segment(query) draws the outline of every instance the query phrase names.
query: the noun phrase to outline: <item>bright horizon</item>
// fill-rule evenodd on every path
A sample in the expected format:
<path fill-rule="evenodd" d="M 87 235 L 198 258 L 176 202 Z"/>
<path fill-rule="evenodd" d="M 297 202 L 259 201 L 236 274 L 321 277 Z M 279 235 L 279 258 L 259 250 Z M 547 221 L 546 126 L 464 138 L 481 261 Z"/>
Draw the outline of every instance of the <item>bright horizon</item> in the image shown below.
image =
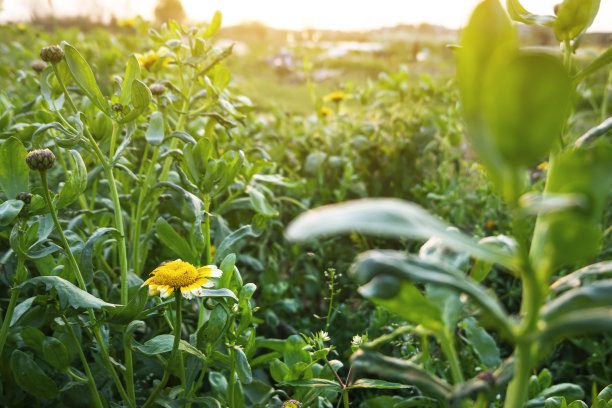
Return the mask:
<path fill-rule="evenodd" d="M 306 1 L 266 0 L 182 0 L 183 5 L 190 21 L 209 21 L 216 9 L 223 13 L 223 26 L 229 26 L 251 21 L 258 21 L 271 27 L 297 30 L 306 29 L 364 30 L 406 24 L 430 23 L 451 28 L 459 28 L 466 24 L 472 10 L 482 0 L 378 0 L 375 7 L 370 0 L 312 0 Z M 81 15 L 95 12 L 109 18 L 112 13 L 119 18 L 127 18 L 139 15 L 151 20 L 156 1 L 151 0 L 4 0 L 2 4 L 3 8 L 0 12 L 0 21 L 29 21 L 32 9 L 43 13 L 51 11 L 50 4 L 57 15 Z M 599 13 L 590 31 L 612 31 L 612 0 L 602 0 Z M 552 7 L 562 0 L 523 0 L 522 4 L 531 12 L 539 14 L 552 14 Z"/>

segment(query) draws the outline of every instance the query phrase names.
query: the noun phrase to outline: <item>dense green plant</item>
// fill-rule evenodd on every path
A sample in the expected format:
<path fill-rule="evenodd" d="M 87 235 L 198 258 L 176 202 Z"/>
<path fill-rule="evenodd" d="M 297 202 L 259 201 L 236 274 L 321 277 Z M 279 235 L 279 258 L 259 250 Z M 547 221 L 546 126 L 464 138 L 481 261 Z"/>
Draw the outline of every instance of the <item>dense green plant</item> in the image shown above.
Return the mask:
<path fill-rule="evenodd" d="M 475 406 L 487 406 L 499 388 L 508 383 L 504 407 L 521 407 L 532 397 L 563 395 L 581 398 L 581 388 L 571 384 L 541 390 L 534 396 L 529 392 L 530 374 L 560 339 L 610 328 L 610 282 L 606 279 L 607 261 L 584 268 L 551 283 L 552 278 L 565 268 L 593 258 L 599 253 L 602 236 L 601 219 L 610 187 L 612 148 L 608 142 L 598 138 L 610 128 L 608 119 L 579 138 L 572 138 L 567 124 L 576 87 L 582 79 L 610 62 L 610 52 L 604 53 L 590 65 L 574 74 L 572 64 L 572 55 L 598 10 L 599 2 L 564 1 L 559 7 L 557 18 L 529 15 L 516 0 L 507 2 L 511 16 L 520 21 L 550 25 L 563 45 L 563 59 L 547 54 L 519 49 L 510 18 L 496 0 L 486 0 L 477 7 L 463 32 L 458 53 L 458 77 L 463 112 L 470 142 L 495 186 L 510 208 L 513 238 L 501 235 L 488 237 L 479 242 L 451 228 L 416 205 L 396 200 L 383 199 L 358 201 L 321 208 L 301 216 L 290 227 L 286 234 L 293 240 L 304 240 L 345 231 L 399 238 L 429 239 L 416 256 L 402 251 L 372 251 L 360 254 L 352 272 L 362 285 L 359 290 L 362 295 L 395 312 L 414 325 L 397 328 L 397 334 L 407 330 L 420 334 L 422 352 L 411 361 L 388 357 L 373 351 L 379 343 L 365 345 L 353 356 L 352 367 L 388 378 L 420 386 L 422 391 L 443 401 L 474 401 Z M 493 265 L 522 280 L 523 292 L 520 315 L 510 316 L 497 299 L 479 284 Z M 457 350 L 456 328 L 459 321 L 485 370 L 467 381 Z M 431 334 L 436 338 L 448 362 L 449 375 L 443 372 L 433 375 L 424 363 L 428 360 L 427 339 Z M 534 191 L 528 182 L 527 171 L 547 156 L 549 165 L 543 192 Z M 496 331 L 499 339 L 513 346 L 514 354 L 502 363 L 493 338 L 480 326 Z M 588 285 L 587 277 L 604 279 Z M 471 278 L 464 273 L 471 269 Z"/>

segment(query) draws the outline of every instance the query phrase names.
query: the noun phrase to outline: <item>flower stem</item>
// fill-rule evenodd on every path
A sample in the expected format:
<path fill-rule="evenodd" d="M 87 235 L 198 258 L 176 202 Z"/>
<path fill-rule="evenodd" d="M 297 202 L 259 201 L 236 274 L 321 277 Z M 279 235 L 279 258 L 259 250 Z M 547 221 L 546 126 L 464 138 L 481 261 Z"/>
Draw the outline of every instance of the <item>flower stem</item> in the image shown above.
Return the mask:
<path fill-rule="evenodd" d="M 0 331 L 0 358 L 1 358 L 4 346 L 8 337 L 8 332 L 12 318 L 15 307 L 20 293 L 20 287 L 16 287 L 12 289 L 8 307 L 5 314 Z M 17 274 L 24 267 L 25 260 L 19 255 L 18 259 Z"/>
<path fill-rule="evenodd" d="M 465 381 L 461 369 L 458 357 L 456 350 L 454 346 L 453 340 L 452 336 L 446 329 L 440 339 L 441 348 L 446 358 L 448 359 L 454 384 L 459 384 Z"/>
<path fill-rule="evenodd" d="M 142 407 L 145 408 L 152 404 L 155 400 L 160 391 L 164 388 L 168 381 L 170 376 L 170 371 L 178 353 L 178 349 L 180 341 L 182 320 L 181 319 L 181 295 L 180 291 L 175 291 L 174 296 L 175 296 L 176 312 L 176 319 L 174 327 L 174 339 L 172 351 L 165 367 L 163 376 Z"/>
<path fill-rule="evenodd" d="M 76 346 L 77 350 L 87 377 L 88 386 L 94 403 L 94 406 L 102 408 L 104 406 L 102 402 L 94 379 L 86 358 L 81 347 L 81 346 L 71 325 L 67 319 L 63 314 L 62 319 L 64 323 L 68 329 L 70 335 L 73 341 Z"/>

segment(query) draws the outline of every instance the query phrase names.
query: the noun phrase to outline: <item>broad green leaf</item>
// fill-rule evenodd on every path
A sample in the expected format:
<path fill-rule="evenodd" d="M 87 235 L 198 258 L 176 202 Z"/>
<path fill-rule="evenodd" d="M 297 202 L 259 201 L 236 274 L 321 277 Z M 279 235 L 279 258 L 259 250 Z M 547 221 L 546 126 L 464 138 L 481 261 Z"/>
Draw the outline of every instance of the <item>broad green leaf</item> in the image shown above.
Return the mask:
<path fill-rule="evenodd" d="M 29 355 L 19 350 L 14 350 L 10 359 L 10 365 L 14 380 L 20 388 L 26 392 L 38 398 L 52 399 L 59 396 L 59 391 L 56 384 L 32 359 Z"/>
<path fill-rule="evenodd" d="M 131 121 L 135 119 L 147 110 L 151 101 L 152 97 L 150 89 L 141 81 L 135 78 L 132 83 L 131 90 L 131 102 L 133 109 L 130 111 L 123 117 L 119 121 L 119 123 L 126 123 Z"/>
<path fill-rule="evenodd" d="M 542 391 L 534 398 L 527 402 L 526 406 L 534 406 L 539 403 L 544 404 L 546 399 L 552 397 L 562 397 L 569 401 L 581 400 L 584 396 L 584 392 L 581 387 L 575 384 L 567 383 L 563 383 L 554 385 Z"/>
<path fill-rule="evenodd" d="M 9 326 L 12 327 L 19 319 L 22 316 L 29 310 L 32 305 L 32 304 L 35 299 L 35 297 L 32 297 L 20 302 L 14 309 Z"/>
<path fill-rule="evenodd" d="M 507 62 L 489 70 L 485 76 L 483 91 L 483 110 L 486 126 L 498 150 L 505 161 L 515 166 L 531 166 L 547 157 L 553 143 L 560 138 L 569 111 L 571 92 L 571 81 L 567 71 L 559 60 L 546 54 L 525 53 L 518 54 Z"/>
<path fill-rule="evenodd" d="M 58 209 L 64 208 L 76 200 L 79 196 L 87 188 L 87 170 L 83 161 L 79 153 L 75 150 L 69 150 L 73 158 L 73 167 L 72 172 L 64 184 L 59 194 L 59 198 L 55 203 L 55 208 Z"/>
<path fill-rule="evenodd" d="M 347 389 L 361 388 L 372 389 L 396 389 L 415 388 L 411 385 L 397 383 L 374 379 L 361 378 L 352 383 Z"/>
<path fill-rule="evenodd" d="M 141 80 L 141 74 L 139 62 L 134 54 L 129 57 L 126 69 L 125 74 L 122 85 L 121 94 L 119 102 L 122 106 L 127 106 L 131 100 L 132 85 L 134 80 Z"/>
<path fill-rule="evenodd" d="M 283 352 L 283 359 L 285 363 L 290 368 L 294 365 L 301 362 L 307 364 L 311 363 L 311 357 L 308 351 L 304 350 L 307 344 L 301 336 L 297 335 L 292 335 L 285 340 L 285 346 Z"/>
<path fill-rule="evenodd" d="M 468 341 L 478 356 L 481 362 L 488 368 L 497 368 L 501 363 L 500 352 L 494 340 L 483 328 L 479 326 L 476 320 L 472 317 L 469 317 L 463 320 L 462 325 L 464 327 Z"/>
<path fill-rule="evenodd" d="M 585 32 L 587 28 L 591 25 L 598 12 L 600 4 L 600 0 L 563 0 L 558 6 L 557 15 L 553 25 L 554 32 L 559 41 L 565 41 L 574 39 Z"/>
<path fill-rule="evenodd" d="M 291 222 L 286 231 L 287 238 L 294 241 L 303 241 L 331 235 L 353 232 L 374 235 L 397 238 L 421 239 L 438 238 L 445 246 L 459 253 L 464 252 L 477 258 L 500 264 L 513 270 L 518 267 L 516 257 L 504 251 L 489 245 L 480 245 L 474 240 L 455 230 L 449 230 L 448 226 L 417 205 L 395 199 L 364 199 L 326 206 L 307 212 Z"/>
<path fill-rule="evenodd" d="M 270 217 L 278 216 L 278 211 L 270 205 L 265 195 L 260 191 L 253 187 L 247 189 L 250 201 L 254 208 L 257 213 Z"/>
<path fill-rule="evenodd" d="M 46 362 L 58 370 L 64 372 L 68 370 L 70 366 L 70 359 L 65 345 L 61 341 L 54 337 L 46 337 L 42 344 L 42 348 L 43 356 Z"/>
<path fill-rule="evenodd" d="M 203 35 L 203 39 L 207 39 L 215 35 L 221 26 L 222 22 L 222 13 L 219 11 L 215 11 L 214 15 L 209 25 Z"/>
<path fill-rule="evenodd" d="M 148 286 L 133 286 L 129 288 L 128 303 L 124 306 L 117 307 L 108 311 L 108 318 L 103 320 L 116 324 L 127 324 L 131 322 L 142 313 L 148 300 Z"/>
<path fill-rule="evenodd" d="M 510 16 L 513 20 L 527 24 L 536 24 L 548 26 L 553 26 L 555 19 L 555 17 L 551 15 L 536 15 L 529 12 L 524 8 L 518 0 L 507 0 L 506 5 L 508 12 Z"/>
<path fill-rule="evenodd" d="M 236 261 L 236 256 L 234 253 L 230 253 L 224 258 L 219 267 L 222 271 L 222 275 L 219 281 L 219 288 L 229 288 L 231 280 L 233 274 Z"/>
<path fill-rule="evenodd" d="M 23 287 L 27 285 L 37 285 L 40 283 L 44 283 L 47 290 L 55 288 L 59 297 L 61 307 L 64 308 L 69 305 L 76 309 L 77 308 L 85 308 L 100 309 L 103 307 L 116 307 L 117 305 L 106 302 L 82 290 L 59 276 L 38 276 L 30 279 L 18 286 Z"/>
<path fill-rule="evenodd" d="M 601 228 L 601 218 L 609 192 L 612 187 L 612 180 L 609 176 L 612 171 L 612 147 L 602 143 L 586 147 L 571 149 L 560 155 L 550 166 L 546 190 L 544 194 L 561 194 L 580 195 L 587 200 L 588 210 L 578 209 L 552 213 L 541 216 L 536 224 L 530 255 L 533 264 L 540 275 L 542 282 L 548 282 L 548 276 L 557 268 L 564 265 L 582 262 L 598 255 L 603 234 Z"/>
<path fill-rule="evenodd" d="M 220 288 L 222 289 L 201 289 L 201 293 L 200 291 L 202 297 L 228 297 L 233 299 L 238 302 L 238 299 L 234 293 L 230 290 L 225 288 Z"/>
<path fill-rule="evenodd" d="M 42 353 L 42 346 L 44 341 L 46 337 L 39 329 L 31 326 L 26 326 L 21 330 L 20 334 L 21 338 L 25 344 L 33 350 L 39 353 Z"/>
<path fill-rule="evenodd" d="M 37 137 L 40 135 L 44 134 L 47 130 L 52 129 L 56 130 L 65 135 L 70 138 L 55 138 L 56 142 L 63 147 L 69 147 L 73 146 L 78 143 L 81 138 L 82 133 L 75 134 L 72 132 L 66 129 L 58 122 L 52 122 L 40 126 L 32 135 L 33 145 L 41 144 Z"/>
<path fill-rule="evenodd" d="M 284 381 L 287 377 L 290 371 L 290 370 L 285 363 L 278 359 L 273 360 L 270 366 L 270 373 L 272 377 L 276 383 L 280 383 Z"/>
<path fill-rule="evenodd" d="M 162 243 L 178 255 L 180 259 L 197 264 L 199 260 L 195 259 L 193 252 L 186 239 L 179 235 L 167 221 L 160 216 L 155 223 L 156 233 Z"/>
<path fill-rule="evenodd" d="M 339 384 L 335 381 L 318 378 L 314 379 L 296 380 L 282 382 L 279 386 L 304 387 L 309 388 L 322 389 L 330 391 L 340 392 L 342 390 Z"/>
<path fill-rule="evenodd" d="M 453 289 L 470 297 L 485 312 L 492 322 L 503 334 L 512 338 L 512 327 L 509 319 L 502 305 L 491 295 L 461 272 L 453 270 L 447 266 L 442 267 L 438 265 L 411 257 L 402 252 L 394 251 L 380 251 L 372 250 L 359 255 L 353 268 L 353 272 L 359 282 L 372 281 L 375 277 L 388 276 L 401 280 L 405 279 L 411 281 L 438 285 Z"/>
<path fill-rule="evenodd" d="M 20 140 L 11 136 L 3 142 L 0 148 L 0 187 L 8 199 L 15 199 L 20 192 L 29 192 L 29 176 L 30 170 L 25 161 L 28 152 L 27 151 Z"/>
<path fill-rule="evenodd" d="M 612 310 L 608 307 L 589 309 L 589 313 L 579 310 L 562 314 L 556 319 L 547 321 L 543 328 L 541 336 L 542 341 L 559 341 L 565 338 L 569 338 L 592 333 L 612 332 Z"/>
<path fill-rule="evenodd" d="M 253 379 L 250 365 L 249 364 L 247 358 L 242 349 L 238 347 L 234 347 L 234 357 L 235 355 L 237 373 L 241 383 L 246 384 L 251 383 Z"/>
<path fill-rule="evenodd" d="M 90 67 L 86 61 L 75 48 L 66 42 L 64 40 L 61 44 L 65 54 L 65 60 L 75 81 L 95 106 L 107 115 L 111 116 L 109 105 L 107 100 L 102 94 L 98 86 L 94 75 Z"/>
<path fill-rule="evenodd" d="M 10 199 L 0 204 L 0 227 L 6 226 L 12 223 L 13 221 L 19 214 L 24 205 L 24 201 L 14 199 Z"/>
<path fill-rule="evenodd" d="M 152 145 L 157 146 L 161 144 L 164 138 L 164 121 L 162 113 L 158 111 L 154 111 L 151 115 L 149 122 L 148 128 L 145 134 L 145 137 L 148 143 Z"/>
<path fill-rule="evenodd" d="M 417 387 L 424 392 L 435 396 L 445 402 L 452 393 L 452 386 L 440 379 L 430 374 L 424 369 L 413 363 L 406 360 L 390 357 L 383 356 L 382 354 L 359 350 L 351 357 L 353 369 L 357 369 L 363 372 L 374 374 L 384 379 L 389 379 L 397 381 Z"/>
<path fill-rule="evenodd" d="M 117 237 L 120 236 L 119 231 L 114 228 L 105 227 L 107 228 L 98 228 L 87 240 L 79 256 L 78 262 L 79 268 L 85 279 L 93 277 L 94 267 L 92 261 L 92 257 L 95 245 L 105 234 L 110 233 L 110 235 Z"/>
<path fill-rule="evenodd" d="M 216 247 L 216 251 L 213 263 L 217 263 L 226 256 L 237 248 L 243 243 L 245 237 L 249 236 L 253 237 L 257 237 L 262 233 L 257 231 L 253 231 L 253 229 L 250 225 L 246 225 L 234 231 L 229 235 Z"/>
<path fill-rule="evenodd" d="M 204 326 L 198 330 L 197 337 L 197 342 L 198 348 L 202 349 L 205 347 L 212 347 L 222 339 L 223 334 L 228 327 L 228 321 L 229 313 L 225 306 L 218 303 L 213 310 L 212 310 L 208 319 Z"/>
<path fill-rule="evenodd" d="M 123 342 L 124 348 L 131 348 L 133 336 L 136 330 L 142 329 L 146 327 L 146 323 L 141 320 L 134 320 L 128 324 L 123 333 Z"/>
<path fill-rule="evenodd" d="M 134 343 L 134 348 L 144 354 L 149 355 L 155 355 L 171 351 L 173 346 L 174 339 L 174 335 L 168 334 L 159 335 L 149 340 L 142 345 Z M 179 350 L 189 353 L 205 361 L 207 360 L 206 356 L 196 348 L 184 340 L 180 340 L 179 345 Z"/>
<path fill-rule="evenodd" d="M 567 291 L 557 298 L 547 303 L 542 309 L 541 315 L 545 319 L 556 319 L 560 317 L 564 314 L 580 310 L 584 310 L 585 314 L 589 311 L 584 309 L 612 306 L 612 279 L 608 279 L 593 283 L 587 286 L 581 287 Z"/>

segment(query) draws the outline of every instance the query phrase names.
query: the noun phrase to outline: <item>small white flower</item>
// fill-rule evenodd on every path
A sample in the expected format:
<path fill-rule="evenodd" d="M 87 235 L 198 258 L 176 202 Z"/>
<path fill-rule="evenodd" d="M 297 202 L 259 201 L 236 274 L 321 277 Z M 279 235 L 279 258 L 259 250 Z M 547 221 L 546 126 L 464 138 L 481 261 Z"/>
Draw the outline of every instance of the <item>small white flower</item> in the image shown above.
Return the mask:
<path fill-rule="evenodd" d="M 326 331 L 320 331 L 319 334 L 319 338 L 323 341 L 328 341 L 331 339 Z"/>
<path fill-rule="evenodd" d="M 363 345 L 363 339 L 361 336 L 357 335 L 356 335 L 352 337 L 351 345 L 354 347 L 359 347 L 362 343 Z"/>

